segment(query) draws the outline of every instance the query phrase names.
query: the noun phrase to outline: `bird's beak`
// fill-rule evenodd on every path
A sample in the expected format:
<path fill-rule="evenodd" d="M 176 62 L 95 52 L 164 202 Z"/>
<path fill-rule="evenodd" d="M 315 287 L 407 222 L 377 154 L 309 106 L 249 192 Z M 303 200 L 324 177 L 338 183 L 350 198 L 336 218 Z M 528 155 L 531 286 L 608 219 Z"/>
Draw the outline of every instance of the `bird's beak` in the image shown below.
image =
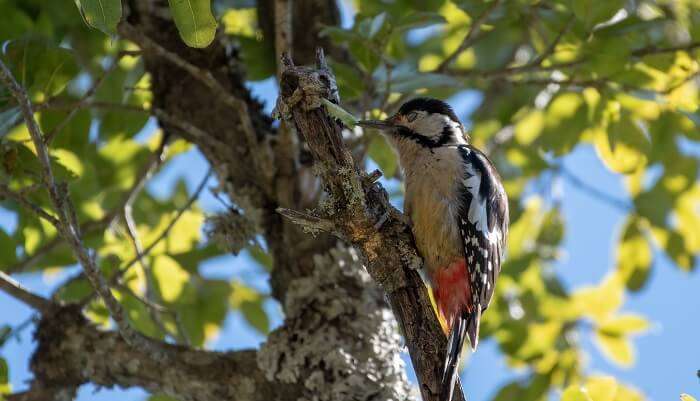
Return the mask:
<path fill-rule="evenodd" d="M 358 122 L 358 126 L 359 125 L 365 128 L 372 128 L 382 130 L 390 130 L 396 126 L 395 121 L 397 116 L 393 116 L 385 120 L 362 120 Z"/>

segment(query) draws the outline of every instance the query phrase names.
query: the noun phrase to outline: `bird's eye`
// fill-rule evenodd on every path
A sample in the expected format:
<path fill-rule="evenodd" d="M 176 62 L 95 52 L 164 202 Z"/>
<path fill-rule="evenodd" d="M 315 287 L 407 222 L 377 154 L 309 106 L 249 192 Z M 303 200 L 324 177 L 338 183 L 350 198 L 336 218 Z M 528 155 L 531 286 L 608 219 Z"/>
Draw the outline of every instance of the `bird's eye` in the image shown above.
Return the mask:
<path fill-rule="evenodd" d="M 409 123 L 415 121 L 418 116 L 418 113 L 416 112 L 410 112 L 406 117 Z"/>

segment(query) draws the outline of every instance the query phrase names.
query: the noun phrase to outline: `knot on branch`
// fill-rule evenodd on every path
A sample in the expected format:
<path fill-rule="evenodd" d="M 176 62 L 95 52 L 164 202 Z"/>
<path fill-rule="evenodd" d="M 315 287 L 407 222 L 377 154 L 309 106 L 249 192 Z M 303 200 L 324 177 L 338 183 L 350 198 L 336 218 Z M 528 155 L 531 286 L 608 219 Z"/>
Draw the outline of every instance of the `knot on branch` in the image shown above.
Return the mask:
<path fill-rule="evenodd" d="M 89 324 L 82 314 L 80 305 L 75 304 L 57 308 L 51 313 L 43 315 L 34 334 L 34 338 L 38 345 L 31 360 L 30 365 L 36 381 L 49 386 L 54 384 L 62 386 L 71 385 L 78 386 L 84 382 L 84 376 L 80 366 L 64 363 L 66 353 L 78 350 L 83 346 L 80 336 L 73 335 Z M 74 349 L 69 345 L 73 340 Z"/>
<path fill-rule="evenodd" d="M 302 66 L 294 66 L 287 54 L 282 54 L 282 63 L 284 67 L 280 80 L 280 87 L 281 95 L 278 99 L 274 113 L 277 118 L 291 119 L 291 108 L 298 107 L 306 111 L 314 110 L 320 107 L 324 98 L 336 104 L 340 103 L 338 89 L 334 75 L 328 66 L 322 49 L 317 49 L 317 68 Z"/>
<path fill-rule="evenodd" d="M 315 267 L 313 276 L 298 279 L 290 284 L 285 301 L 286 318 L 283 326 L 271 334 L 258 355 L 258 364 L 270 380 L 275 379 L 283 382 L 304 384 L 308 399 L 319 400 L 405 400 L 413 397 L 405 375 L 404 364 L 400 357 L 400 337 L 397 331 L 397 324 L 391 312 L 378 295 L 355 250 L 340 245 L 325 255 L 317 255 L 314 260 Z"/>

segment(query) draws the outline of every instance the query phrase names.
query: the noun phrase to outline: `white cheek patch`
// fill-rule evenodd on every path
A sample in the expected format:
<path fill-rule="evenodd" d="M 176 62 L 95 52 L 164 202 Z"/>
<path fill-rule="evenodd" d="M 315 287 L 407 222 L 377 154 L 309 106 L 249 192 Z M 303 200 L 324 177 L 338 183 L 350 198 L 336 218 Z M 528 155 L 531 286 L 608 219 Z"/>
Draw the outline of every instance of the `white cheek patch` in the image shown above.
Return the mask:
<path fill-rule="evenodd" d="M 452 126 L 457 124 L 448 117 L 440 114 L 421 114 L 417 119 L 412 122 L 407 124 L 407 127 L 419 134 L 428 137 L 437 137 L 441 135 L 446 125 L 447 126 Z"/>

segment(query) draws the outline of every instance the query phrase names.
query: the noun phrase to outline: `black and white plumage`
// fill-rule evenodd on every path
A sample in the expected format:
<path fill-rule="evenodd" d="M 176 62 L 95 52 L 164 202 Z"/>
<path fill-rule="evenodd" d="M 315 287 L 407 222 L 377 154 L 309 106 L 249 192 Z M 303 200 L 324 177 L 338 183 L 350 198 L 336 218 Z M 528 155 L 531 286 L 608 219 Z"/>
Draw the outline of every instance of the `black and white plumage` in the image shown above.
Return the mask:
<path fill-rule="evenodd" d="M 473 349 L 477 347 L 480 316 L 489 306 L 503 259 L 508 229 L 508 208 L 507 197 L 496 169 L 484 154 L 469 144 L 461 123 L 449 105 L 437 99 L 419 98 L 405 103 L 395 115 L 384 121 L 362 121 L 360 125 L 382 129 L 396 149 L 405 175 L 406 192 L 404 211 L 410 217 L 417 247 L 424 259 L 440 315 L 444 320 L 449 331 L 448 348 L 443 372 L 441 400 L 451 401 L 459 358 L 464 341 L 468 336 Z"/>

